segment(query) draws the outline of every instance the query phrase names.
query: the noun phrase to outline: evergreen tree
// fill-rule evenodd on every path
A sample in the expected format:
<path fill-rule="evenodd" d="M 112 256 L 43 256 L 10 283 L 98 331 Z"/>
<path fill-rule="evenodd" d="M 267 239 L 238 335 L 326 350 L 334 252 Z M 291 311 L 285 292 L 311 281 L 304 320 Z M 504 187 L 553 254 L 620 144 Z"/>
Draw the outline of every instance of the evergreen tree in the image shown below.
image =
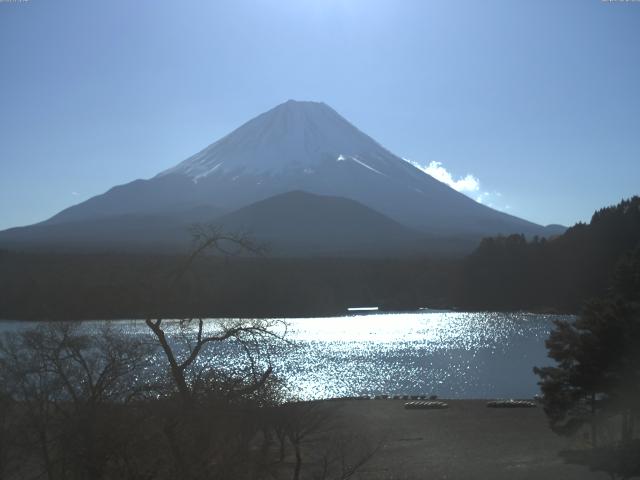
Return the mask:
<path fill-rule="evenodd" d="M 634 419 L 640 412 L 640 336 L 640 313 L 634 305 L 620 300 L 591 301 L 576 322 L 558 321 L 547 343 L 550 357 L 558 363 L 553 367 L 534 368 L 535 373 L 540 376 L 544 407 L 553 430 L 562 434 L 571 434 L 586 424 L 590 424 L 593 445 L 597 445 L 597 424 L 604 414 L 619 414 L 622 418 L 622 440 L 630 440 L 633 434 Z"/>
<path fill-rule="evenodd" d="M 552 429 L 559 434 L 572 434 L 585 425 L 590 425 L 593 449 L 563 452 L 566 462 L 588 466 L 591 470 L 607 472 L 613 478 L 627 479 L 640 475 L 640 441 L 637 437 L 636 419 L 640 416 L 640 285 L 640 246 L 622 258 L 613 277 L 613 287 L 606 299 L 590 301 L 576 322 L 558 321 L 547 342 L 550 357 L 558 363 L 554 367 L 534 368 L 534 372 L 541 377 L 540 385 L 543 395 L 543 404 Z M 619 425 L 619 436 L 614 443 L 598 442 L 599 425 Z"/>

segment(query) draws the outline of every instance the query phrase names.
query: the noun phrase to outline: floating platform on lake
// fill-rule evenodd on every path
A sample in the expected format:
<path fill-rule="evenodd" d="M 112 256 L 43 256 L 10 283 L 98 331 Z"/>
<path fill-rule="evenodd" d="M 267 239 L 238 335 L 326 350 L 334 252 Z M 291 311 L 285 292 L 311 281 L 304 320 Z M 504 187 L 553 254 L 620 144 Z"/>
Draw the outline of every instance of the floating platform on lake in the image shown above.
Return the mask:
<path fill-rule="evenodd" d="M 377 307 L 350 307 L 346 310 L 351 313 L 360 313 L 373 312 L 377 312 L 379 311 L 379 307 L 375 306 Z"/>

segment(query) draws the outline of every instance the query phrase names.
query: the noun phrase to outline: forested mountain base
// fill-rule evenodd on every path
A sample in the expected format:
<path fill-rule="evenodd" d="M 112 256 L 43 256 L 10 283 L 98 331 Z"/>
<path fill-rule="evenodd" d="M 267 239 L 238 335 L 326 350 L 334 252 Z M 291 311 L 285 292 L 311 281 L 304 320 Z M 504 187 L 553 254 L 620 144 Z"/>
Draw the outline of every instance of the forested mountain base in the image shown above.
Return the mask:
<path fill-rule="evenodd" d="M 142 318 L 152 315 L 180 317 L 217 316 L 250 317 L 340 315 L 353 306 L 377 306 L 384 310 L 412 310 L 422 307 L 474 310 L 523 310 L 543 312 L 578 313 L 588 299 L 605 295 L 614 282 L 622 283 L 618 288 L 631 288 L 637 275 L 633 258 L 640 255 L 640 196 L 595 212 L 590 224 L 577 224 L 562 235 L 549 240 L 536 238 L 528 241 L 522 234 L 484 239 L 475 252 L 465 259 L 407 258 L 370 259 L 362 258 L 292 258 L 246 257 L 224 258 L 210 256 L 199 259 L 177 283 L 170 281 L 186 260 L 186 256 L 156 256 L 112 253 L 106 254 L 59 254 L 0 252 L 0 319 L 87 319 Z M 614 279 L 615 270 L 627 273 L 627 280 Z"/>
<path fill-rule="evenodd" d="M 410 310 L 426 306 L 435 307 L 448 306 L 458 264 L 434 260 L 304 259 L 237 258 L 227 259 L 208 257 L 199 259 L 177 283 L 173 283 L 174 276 L 185 263 L 185 257 L 114 254 L 95 255 L 29 254 L 2 252 L 0 258 L 0 319 L 52 319 L 59 320 L 82 319 L 143 318 L 148 316 L 179 317 L 218 316 L 249 317 L 337 315 L 345 313 L 348 307 L 373 305 L 389 310 Z"/>
<path fill-rule="evenodd" d="M 535 238 L 529 242 L 521 235 L 484 239 L 478 249 L 465 260 L 456 294 L 455 303 L 467 309 L 508 310 L 542 310 L 578 313 L 586 300 L 604 295 L 614 281 L 614 273 L 621 264 L 628 263 L 634 250 L 640 248 L 640 197 L 633 197 L 614 206 L 597 211 L 588 225 L 580 223 L 569 229 L 562 235 L 550 240 Z"/>

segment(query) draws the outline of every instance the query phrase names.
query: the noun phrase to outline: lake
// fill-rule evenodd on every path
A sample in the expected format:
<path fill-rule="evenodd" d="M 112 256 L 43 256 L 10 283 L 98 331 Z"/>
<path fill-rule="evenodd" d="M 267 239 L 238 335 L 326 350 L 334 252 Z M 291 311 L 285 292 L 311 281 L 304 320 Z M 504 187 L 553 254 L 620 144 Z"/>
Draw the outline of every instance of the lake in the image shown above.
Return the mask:
<path fill-rule="evenodd" d="M 518 313 L 421 311 L 410 313 L 385 313 L 339 317 L 287 319 L 287 338 L 291 344 L 271 349 L 269 354 L 275 373 L 286 380 L 291 394 L 302 399 L 315 399 L 345 396 L 387 394 L 434 394 L 444 398 L 530 398 L 538 393 L 537 378 L 532 371 L 533 366 L 550 365 L 544 343 L 556 319 L 568 319 L 572 317 Z M 147 335 L 145 322 L 120 320 L 108 322 L 126 334 Z M 5 321 L 0 323 L 0 331 L 20 330 L 34 324 Z M 232 351 L 226 350 L 220 365 L 233 368 L 234 360 Z M 105 322 L 84 322 L 83 328 L 93 329 Z"/>

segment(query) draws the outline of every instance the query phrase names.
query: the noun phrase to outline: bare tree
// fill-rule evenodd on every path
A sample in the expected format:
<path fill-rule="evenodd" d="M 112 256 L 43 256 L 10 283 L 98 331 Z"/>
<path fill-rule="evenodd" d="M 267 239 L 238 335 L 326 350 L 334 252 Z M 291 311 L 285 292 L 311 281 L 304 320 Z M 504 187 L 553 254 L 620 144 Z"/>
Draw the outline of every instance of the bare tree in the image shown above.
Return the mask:
<path fill-rule="evenodd" d="M 302 449 L 303 442 L 313 435 L 316 435 L 324 429 L 329 427 L 328 423 L 332 417 L 333 409 L 326 408 L 322 408 L 318 402 L 296 402 L 283 405 L 282 409 L 284 429 L 286 436 L 294 449 L 295 461 L 293 475 L 293 480 L 299 480 L 303 464 Z"/>
<path fill-rule="evenodd" d="M 354 477 L 377 453 L 384 444 L 384 438 L 372 438 L 344 429 L 338 429 L 326 438 L 323 444 L 325 448 L 320 452 L 317 471 L 313 476 L 314 480 L 347 480 Z"/>
<path fill-rule="evenodd" d="M 82 477 L 101 478 L 114 452 L 113 446 L 122 443 L 122 438 L 115 438 L 111 405 L 126 402 L 129 393 L 135 386 L 134 374 L 146 357 L 144 345 L 133 337 L 124 337 L 108 328 L 102 328 L 92 334 L 81 331 L 78 324 L 59 323 L 42 325 L 34 329 L 11 335 L 7 334 L 0 342 L 0 370 L 6 395 L 18 405 L 17 411 L 24 431 L 21 439 L 27 447 L 32 446 L 29 465 L 33 468 L 35 459 L 48 479 Z M 39 453 L 33 458 L 33 452 Z"/>
<path fill-rule="evenodd" d="M 260 430 L 263 422 L 255 417 L 255 409 L 264 405 L 271 387 L 273 369 L 267 356 L 263 355 L 265 345 L 272 341 L 281 339 L 285 331 L 283 322 L 252 319 L 205 320 L 201 318 L 188 318 L 177 321 L 148 317 L 146 324 L 155 337 L 167 363 L 171 387 L 164 393 L 170 397 L 172 391 L 177 393 L 181 405 L 171 409 L 161 418 L 162 430 L 175 463 L 175 469 L 184 478 L 207 478 L 213 476 L 224 478 L 239 478 L 239 463 L 247 464 L 249 445 Z M 192 230 L 195 245 L 183 265 L 175 271 L 168 285 L 171 290 L 184 278 L 198 258 L 210 252 L 227 257 L 244 253 L 263 255 L 264 247 L 258 245 L 245 234 L 229 234 L 217 227 L 196 225 Z M 232 370 L 226 369 L 220 365 L 230 351 L 243 361 Z"/>
<path fill-rule="evenodd" d="M 204 348 L 227 341 L 236 341 L 247 356 L 254 377 L 253 382 L 248 385 L 243 385 L 235 394 L 241 394 L 252 393 L 263 386 L 273 371 L 272 367 L 268 366 L 264 371 L 258 373 L 255 358 L 255 350 L 260 343 L 271 337 L 280 338 L 274 330 L 280 322 L 261 320 L 241 320 L 211 321 L 210 325 L 215 324 L 215 331 L 211 333 L 204 333 L 205 323 L 203 319 L 197 319 L 197 331 L 195 335 L 195 341 L 188 344 L 185 352 L 181 355 L 175 352 L 163 327 L 163 319 L 146 319 L 146 323 L 156 337 L 164 353 L 170 369 L 171 376 L 180 395 L 184 402 L 188 403 L 192 401 L 198 384 L 188 381 L 188 370 L 193 367 Z M 179 322 L 182 327 L 188 327 L 195 321 L 190 319 Z"/>

